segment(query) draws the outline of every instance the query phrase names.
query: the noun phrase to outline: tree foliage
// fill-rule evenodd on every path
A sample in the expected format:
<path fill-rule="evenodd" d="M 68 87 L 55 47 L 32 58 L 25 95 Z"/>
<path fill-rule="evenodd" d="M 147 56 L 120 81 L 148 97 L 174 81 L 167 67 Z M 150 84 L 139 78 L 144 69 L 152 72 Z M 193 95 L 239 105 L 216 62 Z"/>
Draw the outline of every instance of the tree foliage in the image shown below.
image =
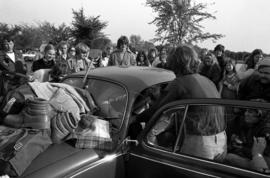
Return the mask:
<path fill-rule="evenodd" d="M 76 43 L 80 42 L 84 42 L 90 46 L 92 45 L 92 41 L 98 38 L 104 38 L 105 36 L 103 32 L 101 31 L 107 26 L 107 22 L 102 22 L 99 18 L 101 17 L 99 16 L 95 16 L 97 17 L 92 16 L 88 17 L 85 15 L 83 7 L 77 11 L 75 10 L 73 10 L 73 17 L 71 33 L 74 38 L 76 39 Z"/>
<path fill-rule="evenodd" d="M 132 36 L 131 34 L 129 38 L 130 42 L 130 47 L 134 49 L 136 51 L 147 51 L 151 48 L 155 48 L 155 46 L 152 42 L 146 41 L 143 40 L 140 35 L 136 35 L 132 34 Z"/>
<path fill-rule="evenodd" d="M 202 41 L 209 39 L 216 40 L 224 36 L 220 34 L 212 34 L 208 32 L 204 32 L 204 28 L 201 24 L 201 22 L 207 19 L 216 19 L 216 17 L 210 13 L 206 11 L 208 4 L 204 3 L 192 3 L 191 0 L 181 0 L 183 1 L 175 0 L 147 0 L 146 5 L 152 8 L 155 13 L 157 13 L 157 17 L 149 24 L 154 24 L 157 26 L 156 35 L 155 41 L 159 41 L 163 43 L 169 43 L 175 46 L 176 45 L 186 43 L 190 44 L 190 43 Z"/>
<path fill-rule="evenodd" d="M 60 42 L 61 41 L 67 41 L 70 39 L 71 35 L 71 28 L 64 23 L 60 24 L 62 25 L 56 26 L 50 22 L 44 21 L 46 22 L 40 22 L 38 25 L 39 32 L 41 36 L 42 41 L 45 42 L 51 42 L 52 44 L 56 44 Z"/>

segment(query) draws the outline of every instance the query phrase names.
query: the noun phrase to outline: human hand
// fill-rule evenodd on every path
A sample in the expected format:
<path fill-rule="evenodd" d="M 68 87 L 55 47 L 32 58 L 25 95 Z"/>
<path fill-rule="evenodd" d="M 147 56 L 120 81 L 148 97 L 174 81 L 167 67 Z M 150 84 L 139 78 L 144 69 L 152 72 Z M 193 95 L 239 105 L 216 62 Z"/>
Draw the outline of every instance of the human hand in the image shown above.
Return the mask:
<path fill-rule="evenodd" d="M 240 140 L 239 136 L 238 136 L 234 134 L 233 134 L 231 138 L 231 142 L 233 147 L 236 148 L 240 149 L 244 146 L 242 146 L 243 142 Z"/>
<path fill-rule="evenodd" d="M 257 154 L 263 154 L 264 151 L 266 147 L 266 139 L 263 137 L 257 137 L 259 138 L 253 137 L 253 142 L 254 140 L 252 148 L 252 154 L 253 156 Z"/>

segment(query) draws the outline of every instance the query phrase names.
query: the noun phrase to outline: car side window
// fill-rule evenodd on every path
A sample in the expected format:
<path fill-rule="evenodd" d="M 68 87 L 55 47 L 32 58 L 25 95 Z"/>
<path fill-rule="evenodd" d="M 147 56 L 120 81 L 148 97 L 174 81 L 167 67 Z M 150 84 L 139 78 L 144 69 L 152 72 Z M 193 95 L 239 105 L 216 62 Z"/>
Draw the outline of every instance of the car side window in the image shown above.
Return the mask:
<path fill-rule="evenodd" d="M 150 147 L 154 147 L 161 150 L 166 150 L 170 153 L 195 157 L 204 160 L 212 161 L 246 170 L 269 174 L 270 158 L 270 112 L 268 109 L 254 108 L 255 107 L 250 108 L 242 106 L 222 105 L 188 105 L 162 112 L 155 121 L 155 123 L 149 131 L 146 136 L 147 143 Z"/>
<path fill-rule="evenodd" d="M 110 118 L 113 128 L 119 129 L 121 125 L 125 111 L 127 103 L 127 93 L 125 89 L 121 86 L 117 84 L 110 82 L 101 80 L 91 79 L 88 82 L 87 87 L 88 91 L 92 94 L 93 98 L 95 101 L 100 110 L 99 112 L 99 116 L 107 118 Z"/>
<path fill-rule="evenodd" d="M 176 147 L 177 139 L 178 134 L 181 127 L 182 119 L 183 121 L 185 111 L 185 107 L 179 107 L 173 111 L 163 112 L 159 117 L 156 123 L 147 135 L 147 140 L 149 145 L 170 151 L 172 151 L 176 148 L 177 150 L 180 147 Z"/>
<path fill-rule="evenodd" d="M 81 88 L 83 86 L 83 82 L 82 78 L 68 78 L 66 79 L 62 82 L 68 84 L 72 86 Z"/>

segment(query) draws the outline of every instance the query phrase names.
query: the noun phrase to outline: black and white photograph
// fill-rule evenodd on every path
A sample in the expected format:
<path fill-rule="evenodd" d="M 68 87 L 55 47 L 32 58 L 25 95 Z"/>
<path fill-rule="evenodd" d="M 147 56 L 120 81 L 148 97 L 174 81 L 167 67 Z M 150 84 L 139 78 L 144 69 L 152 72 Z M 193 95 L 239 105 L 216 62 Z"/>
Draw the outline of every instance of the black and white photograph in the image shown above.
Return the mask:
<path fill-rule="evenodd" d="M 33 0 L 0 0 L 0 178 L 181 178 L 200 178 L 204 177 L 217 178 L 270 178 L 270 19 L 270 0 Z"/>

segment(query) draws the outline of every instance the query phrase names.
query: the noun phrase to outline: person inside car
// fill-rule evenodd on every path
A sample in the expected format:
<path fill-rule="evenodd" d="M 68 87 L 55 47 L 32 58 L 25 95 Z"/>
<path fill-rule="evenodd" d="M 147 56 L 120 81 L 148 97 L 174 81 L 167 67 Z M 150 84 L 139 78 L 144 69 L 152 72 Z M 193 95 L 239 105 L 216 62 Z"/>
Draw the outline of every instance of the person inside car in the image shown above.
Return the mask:
<path fill-rule="evenodd" d="M 270 164 L 270 149 L 269 145 L 270 137 L 270 129 L 269 114 L 267 111 L 256 109 L 251 109 L 247 108 L 244 112 L 240 112 L 239 117 L 236 117 L 234 121 L 229 125 L 228 134 L 229 141 L 228 148 L 228 153 L 226 157 L 226 162 L 231 165 L 237 166 L 243 168 L 251 169 L 261 171 L 268 169 L 268 164 Z M 265 102 L 265 100 L 259 99 L 254 99 L 254 101 Z"/>
<path fill-rule="evenodd" d="M 162 106 L 170 102 L 183 99 L 210 98 L 220 98 L 220 95 L 212 81 L 198 73 L 198 68 L 200 64 L 200 61 L 195 51 L 192 47 L 185 45 L 178 47 L 172 51 L 168 58 L 168 64 L 170 69 L 176 74 L 176 78 L 170 83 L 166 89 L 166 94 L 162 95 L 152 107 L 137 116 L 136 122 L 148 122 L 148 121 L 156 110 Z M 189 121 L 186 123 L 187 131 L 181 151 L 183 153 L 210 159 L 215 159 L 216 156 L 224 154 L 227 151 L 226 146 L 227 140 L 225 130 L 224 112 L 222 107 L 218 106 L 207 106 L 200 110 L 198 106 L 190 109 L 199 114 L 191 115 L 187 116 Z"/>

